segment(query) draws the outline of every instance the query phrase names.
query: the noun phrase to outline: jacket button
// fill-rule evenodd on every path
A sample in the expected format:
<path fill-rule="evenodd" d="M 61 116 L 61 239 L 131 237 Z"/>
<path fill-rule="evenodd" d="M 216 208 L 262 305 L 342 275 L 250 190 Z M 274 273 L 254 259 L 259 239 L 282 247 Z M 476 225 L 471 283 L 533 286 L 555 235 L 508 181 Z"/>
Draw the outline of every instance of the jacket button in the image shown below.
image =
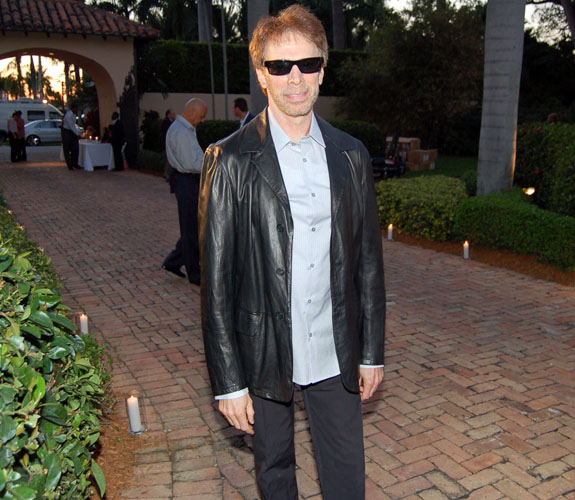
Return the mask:
<path fill-rule="evenodd" d="M 283 320 L 284 318 L 284 314 L 280 312 L 277 312 L 276 315 L 275 314 L 277 320 Z"/>
<path fill-rule="evenodd" d="M 277 269 L 276 270 L 276 274 L 280 276 L 282 276 L 286 273 L 285 272 L 283 269 L 279 268 Z"/>
<path fill-rule="evenodd" d="M 276 227 L 277 231 L 279 232 L 283 232 L 284 230 L 284 229 L 283 225 L 279 224 Z"/>

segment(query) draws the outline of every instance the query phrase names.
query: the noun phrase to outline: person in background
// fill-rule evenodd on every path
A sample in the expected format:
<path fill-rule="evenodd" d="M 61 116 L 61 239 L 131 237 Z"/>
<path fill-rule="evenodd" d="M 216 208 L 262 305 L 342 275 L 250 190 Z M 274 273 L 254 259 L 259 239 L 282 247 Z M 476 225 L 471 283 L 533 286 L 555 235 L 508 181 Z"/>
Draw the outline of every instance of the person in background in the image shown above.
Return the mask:
<path fill-rule="evenodd" d="M 234 100 L 234 115 L 240 119 L 240 123 L 239 128 L 241 128 L 251 121 L 255 116 L 248 110 L 247 101 L 243 98 L 238 98 Z"/>
<path fill-rule="evenodd" d="M 76 125 L 78 106 L 74 102 L 64 116 L 62 126 L 62 145 L 66 164 L 69 170 L 82 168 L 78 165 L 79 148 L 79 138 L 82 134 L 82 131 Z"/>
<path fill-rule="evenodd" d="M 177 115 L 175 120 L 169 128 L 166 137 L 166 149 L 168 162 L 174 169 L 171 182 L 177 200 L 180 231 L 180 237 L 175 248 L 165 259 L 162 265 L 164 269 L 181 277 L 185 277 L 180 268 L 185 267 L 188 279 L 192 284 L 200 285 L 200 269 L 198 239 L 198 194 L 203 155 L 203 151 L 198 142 L 196 132 L 197 126 L 204 121 L 207 111 L 207 106 L 201 99 L 193 98 L 186 103 L 182 115 Z"/>
<path fill-rule="evenodd" d="M 10 117 L 7 122 L 7 127 L 10 146 L 11 154 L 11 162 L 19 162 L 18 128 L 16 118 L 19 112 L 14 111 Z"/>
<path fill-rule="evenodd" d="M 125 141 L 125 137 L 122 123 L 119 116 L 119 112 L 115 112 L 112 114 L 111 137 L 111 142 L 113 150 L 115 168 L 112 170 L 116 171 L 120 171 L 124 170 L 124 163 L 123 158 L 122 151 Z"/>
<path fill-rule="evenodd" d="M 25 122 L 22 116 L 22 112 L 18 110 L 15 119 L 17 126 L 17 139 L 16 143 L 17 149 L 18 161 L 26 161 L 27 159 L 26 147 L 25 134 Z"/>
<path fill-rule="evenodd" d="M 385 315 L 386 302 L 381 235 L 370 155 L 362 142 L 328 124 L 313 112 L 328 56 L 328 45 L 322 23 L 304 7 L 295 3 L 275 16 L 260 19 L 248 48 L 261 87 L 268 100 L 268 108 L 235 133 L 208 148 L 204 157 L 200 198 L 201 316 L 207 367 L 219 409 L 231 425 L 252 435 L 256 477 L 263 499 L 298 500 L 294 435 L 294 386 L 300 387 L 308 417 L 323 497 L 327 500 L 363 500 L 365 496 L 365 467 L 361 402 L 371 398 L 383 379 Z"/>

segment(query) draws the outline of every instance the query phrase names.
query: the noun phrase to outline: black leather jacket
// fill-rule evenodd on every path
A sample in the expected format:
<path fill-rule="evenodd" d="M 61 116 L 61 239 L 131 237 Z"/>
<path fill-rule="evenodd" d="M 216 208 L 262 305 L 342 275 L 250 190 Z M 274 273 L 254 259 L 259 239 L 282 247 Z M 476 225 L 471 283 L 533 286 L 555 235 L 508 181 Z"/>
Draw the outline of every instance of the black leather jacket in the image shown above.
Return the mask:
<path fill-rule="evenodd" d="M 207 149 L 204 159 L 199 204 L 200 229 L 202 325 L 207 363 L 214 394 L 219 395 L 233 392 L 246 387 L 255 395 L 279 401 L 290 401 L 293 389 L 290 297 L 291 289 L 291 259 L 293 227 L 288 198 L 267 120 L 267 113 L 263 112 L 242 129 Z M 318 118 L 318 122 L 324 138 L 331 186 L 332 229 L 330 254 L 331 264 L 331 290 L 335 346 L 343 383 L 349 391 L 358 392 L 358 364 L 384 364 L 385 296 L 381 236 L 370 158 L 362 143 Z"/>

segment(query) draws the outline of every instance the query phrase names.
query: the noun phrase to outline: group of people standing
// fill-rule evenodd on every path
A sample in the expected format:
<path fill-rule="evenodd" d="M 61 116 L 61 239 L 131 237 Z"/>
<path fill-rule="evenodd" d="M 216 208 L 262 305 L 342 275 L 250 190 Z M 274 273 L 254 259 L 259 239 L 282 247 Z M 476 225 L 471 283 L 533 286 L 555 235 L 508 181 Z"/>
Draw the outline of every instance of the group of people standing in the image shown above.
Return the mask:
<path fill-rule="evenodd" d="M 7 126 L 11 151 L 11 162 L 27 161 L 25 134 L 25 123 L 21 111 L 18 110 L 13 112 L 7 123 Z"/>

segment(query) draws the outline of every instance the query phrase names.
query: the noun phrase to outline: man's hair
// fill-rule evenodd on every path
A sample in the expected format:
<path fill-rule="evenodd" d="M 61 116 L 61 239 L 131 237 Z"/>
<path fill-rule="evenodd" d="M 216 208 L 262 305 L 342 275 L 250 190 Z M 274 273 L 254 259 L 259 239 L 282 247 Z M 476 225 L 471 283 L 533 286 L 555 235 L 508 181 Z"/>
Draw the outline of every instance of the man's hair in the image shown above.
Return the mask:
<path fill-rule="evenodd" d="M 166 118 L 174 111 L 170 108 L 166 110 L 165 115 Z"/>
<path fill-rule="evenodd" d="M 264 65 L 264 50 L 267 44 L 280 42 L 283 37 L 288 34 L 296 34 L 302 36 L 318 48 L 324 60 L 324 64 L 327 64 L 328 56 L 328 44 L 324 28 L 319 19 L 306 8 L 298 4 L 294 4 L 280 12 L 277 16 L 270 16 L 260 19 L 256 28 L 253 33 L 249 46 L 250 55 L 255 69 L 261 69 Z"/>
<path fill-rule="evenodd" d="M 119 118 L 119 113 L 115 111 L 114 113 L 113 111 L 112 118 L 114 120 L 116 119 Z"/>
<path fill-rule="evenodd" d="M 241 98 L 236 98 L 234 101 L 234 107 L 236 107 L 240 109 L 240 111 L 245 112 L 249 111 L 248 110 L 247 101 L 243 98 L 239 97 Z"/>

